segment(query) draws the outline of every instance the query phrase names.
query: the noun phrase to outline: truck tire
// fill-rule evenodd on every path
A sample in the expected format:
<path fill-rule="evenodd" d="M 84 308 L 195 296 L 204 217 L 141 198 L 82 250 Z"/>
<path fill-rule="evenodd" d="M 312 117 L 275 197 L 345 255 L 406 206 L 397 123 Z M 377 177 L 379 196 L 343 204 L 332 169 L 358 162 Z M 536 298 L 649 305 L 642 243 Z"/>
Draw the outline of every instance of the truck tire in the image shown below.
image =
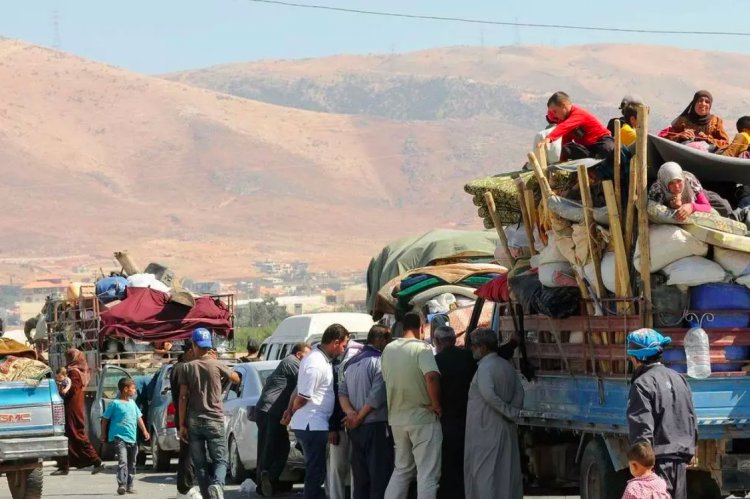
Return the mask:
<path fill-rule="evenodd" d="M 605 445 L 599 439 L 593 438 L 586 446 L 581 460 L 580 471 L 580 493 L 581 499 L 620 499 L 624 490 L 619 487 L 620 482 L 612 464 L 610 457 Z"/>
<path fill-rule="evenodd" d="M 39 467 L 31 470 L 24 470 L 7 473 L 7 479 L 12 499 L 41 499 L 43 488 L 43 468 Z"/>
<path fill-rule="evenodd" d="M 152 429 L 153 433 L 151 433 L 152 442 L 151 443 L 151 449 L 152 467 L 155 472 L 168 472 L 171 464 L 171 454 L 162 450 L 159 448 L 156 430 Z"/>

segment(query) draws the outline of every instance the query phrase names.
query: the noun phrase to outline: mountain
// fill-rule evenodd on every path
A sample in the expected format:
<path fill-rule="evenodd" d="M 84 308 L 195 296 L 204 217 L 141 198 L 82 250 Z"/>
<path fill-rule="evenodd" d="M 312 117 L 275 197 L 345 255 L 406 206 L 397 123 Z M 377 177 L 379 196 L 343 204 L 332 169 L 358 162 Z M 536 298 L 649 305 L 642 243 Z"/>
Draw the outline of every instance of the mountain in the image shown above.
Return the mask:
<path fill-rule="evenodd" d="M 156 77 L 146 76 L 14 40 L 0 40 L 0 166 L 3 176 L 0 193 L 5 201 L 5 215 L 0 221 L 3 238 L 1 261 L 87 253 L 100 258 L 117 249 L 128 249 L 142 259 L 158 260 L 198 279 L 250 275 L 253 261 L 262 259 L 309 260 L 316 269 L 363 269 L 369 258 L 391 239 L 441 226 L 478 226 L 475 210 L 460 189 L 465 179 L 492 173 L 506 149 L 502 138 L 527 133 L 524 129 L 480 118 L 443 120 L 439 122 L 405 122 L 381 118 L 309 111 L 259 102 Z M 519 146 L 512 153 L 519 158 L 523 148 Z"/>

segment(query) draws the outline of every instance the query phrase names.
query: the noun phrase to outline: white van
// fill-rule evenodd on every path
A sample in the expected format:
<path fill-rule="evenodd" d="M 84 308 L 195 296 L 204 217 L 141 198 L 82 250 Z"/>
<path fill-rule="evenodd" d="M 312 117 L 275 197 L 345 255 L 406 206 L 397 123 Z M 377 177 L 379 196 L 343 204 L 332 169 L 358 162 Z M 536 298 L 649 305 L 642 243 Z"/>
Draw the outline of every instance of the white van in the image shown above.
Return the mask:
<path fill-rule="evenodd" d="M 289 317 L 282 321 L 273 334 L 264 341 L 260 350 L 260 354 L 264 360 L 280 360 L 287 356 L 295 343 L 305 342 L 311 345 L 319 343 L 326 328 L 333 324 L 342 324 L 351 334 L 350 339 L 364 342 L 370 329 L 375 324 L 371 316 L 364 313 L 318 313 L 316 314 L 306 314 Z"/>

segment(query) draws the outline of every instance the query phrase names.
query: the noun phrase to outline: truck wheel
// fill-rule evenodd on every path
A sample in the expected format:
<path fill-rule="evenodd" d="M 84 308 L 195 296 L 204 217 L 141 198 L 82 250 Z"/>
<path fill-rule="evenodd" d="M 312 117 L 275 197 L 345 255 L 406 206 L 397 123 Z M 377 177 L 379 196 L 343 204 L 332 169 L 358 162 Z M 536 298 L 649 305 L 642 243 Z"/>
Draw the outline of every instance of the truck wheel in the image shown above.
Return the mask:
<path fill-rule="evenodd" d="M 171 464 L 171 455 L 167 452 L 162 451 L 159 447 L 155 430 L 152 434 L 151 451 L 152 465 L 155 472 L 168 472 Z"/>
<path fill-rule="evenodd" d="M 611 462 L 609 454 L 604 444 L 599 439 L 592 439 L 587 445 L 583 454 L 580 467 L 580 491 L 581 499 L 619 499 L 625 489 L 621 490 L 614 484 L 619 484 L 619 480 Z"/>
<path fill-rule="evenodd" d="M 31 470 L 24 470 L 7 473 L 7 479 L 12 499 L 41 499 L 43 487 L 43 471 L 42 466 Z"/>

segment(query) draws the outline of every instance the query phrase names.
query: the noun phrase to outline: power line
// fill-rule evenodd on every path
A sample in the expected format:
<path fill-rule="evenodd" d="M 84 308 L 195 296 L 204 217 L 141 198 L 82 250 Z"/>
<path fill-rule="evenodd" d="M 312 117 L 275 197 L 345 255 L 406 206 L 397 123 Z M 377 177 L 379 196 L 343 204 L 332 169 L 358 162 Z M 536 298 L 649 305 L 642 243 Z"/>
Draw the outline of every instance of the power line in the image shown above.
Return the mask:
<path fill-rule="evenodd" d="M 723 36 L 750 37 L 750 32 L 700 31 L 668 30 L 632 28 L 622 28 L 590 26 L 529 23 L 488 20 L 468 18 L 413 14 L 364 10 L 313 4 L 303 4 L 277 0 L 247 0 L 251 2 L 298 8 L 314 9 L 367 15 L 427 20 L 456 22 L 477 24 L 521 27 L 593 31 L 669 35 Z"/>

